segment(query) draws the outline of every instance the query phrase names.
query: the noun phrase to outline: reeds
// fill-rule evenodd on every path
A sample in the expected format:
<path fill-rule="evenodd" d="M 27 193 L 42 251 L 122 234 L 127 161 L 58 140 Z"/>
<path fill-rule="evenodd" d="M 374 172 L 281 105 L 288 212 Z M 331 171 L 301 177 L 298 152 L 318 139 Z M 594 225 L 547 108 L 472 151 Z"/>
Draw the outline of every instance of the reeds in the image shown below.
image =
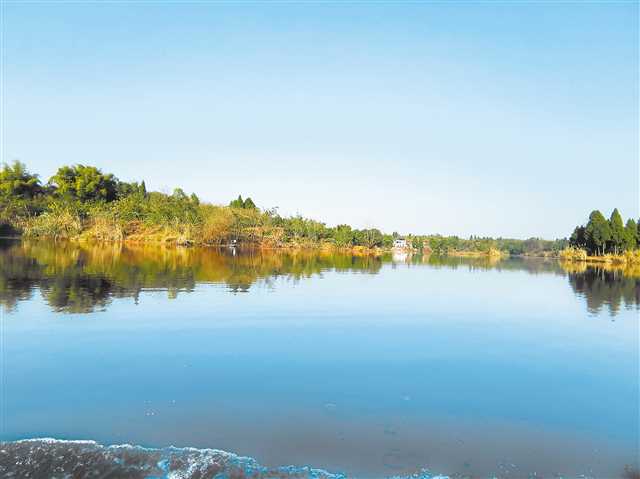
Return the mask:
<path fill-rule="evenodd" d="M 571 263 L 595 264 L 601 267 L 612 269 L 618 269 L 623 271 L 627 275 L 637 276 L 640 271 L 640 249 L 630 250 L 620 254 L 608 254 L 597 256 L 589 256 L 585 250 L 580 248 L 568 247 L 561 251 L 559 255 L 563 268 L 572 270 L 576 269 L 568 265 Z"/>
<path fill-rule="evenodd" d="M 24 220 L 20 226 L 25 236 L 32 237 L 43 237 L 55 239 L 70 239 L 77 238 L 83 230 L 83 224 L 79 215 L 66 209 L 61 211 L 55 211 L 47 212 L 41 215 Z"/>
<path fill-rule="evenodd" d="M 560 251 L 559 255 L 561 260 L 566 261 L 586 261 L 588 256 L 586 250 L 580 248 L 574 247 L 568 247 Z"/>

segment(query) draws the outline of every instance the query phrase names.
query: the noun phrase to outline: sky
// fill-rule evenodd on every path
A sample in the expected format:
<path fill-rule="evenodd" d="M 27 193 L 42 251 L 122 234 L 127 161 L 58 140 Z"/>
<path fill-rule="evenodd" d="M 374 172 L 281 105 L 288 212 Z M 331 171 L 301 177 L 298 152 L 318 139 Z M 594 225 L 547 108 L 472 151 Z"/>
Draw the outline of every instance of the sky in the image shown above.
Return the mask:
<path fill-rule="evenodd" d="M 4 2 L 2 6 L 2 161 L 20 160 L 46 180 L 63 164 L 92 164 L 126 181 L 145 180 L 148 189 L 170 192 L 177 186 L 209 202 L 225 204 L 238 195 L 251 196 L 261 208 L 278 207 L 281 215 L 300 214 L 334 225 L 342 223 L 404 233 L 564 238 L 596 208 L 608 215 L 617 206 L 625 218 L 639 215 L 639 8 L 637 2 L 277 2 L 49 2 Z"/>

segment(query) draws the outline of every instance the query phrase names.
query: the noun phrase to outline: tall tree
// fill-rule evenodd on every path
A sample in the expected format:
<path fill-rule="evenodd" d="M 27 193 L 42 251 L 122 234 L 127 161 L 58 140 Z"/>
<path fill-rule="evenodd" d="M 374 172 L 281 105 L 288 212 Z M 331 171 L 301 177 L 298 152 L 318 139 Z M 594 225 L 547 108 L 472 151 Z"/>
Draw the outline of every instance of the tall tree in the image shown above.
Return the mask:
<path fill-rule="evenodd" d="M 59 194 L 83 201 L 101 200 L 108 201 L 112 201 L 116 199 L 117 195 L 117 186 L 118 180 L 111 174 L 103 174 L 101 170 L 95 167 L 78 164 L 71 166 L 64 166 L 58 169 L 57 173 L 48 181 L 55 185 Z"/>
<path fill-rule="evenodd" d="M 19 161 L 15 161 L 10 165 L 5 163 L 0 170 L 0 196 L 17 198 L 30 199 L 44 192 L 44 190 L 40 182 L 38 175 L 29 173 L 25 165 Z"/>
<path fill-rule="evenodd" d="M 611 236 L 609 241 L 610 245 L 610 250 L 613 250 L 614 254 L 616 254 L 624 248 L 625 240 L 625 229 L 623 221 L 621 215 L 616 207 L 612 212 L 609 221 L 610 228 L 611 232 L 610 234 Z"/>
<path fill-rule="evenodd" d="M 229 203 L 229 206 L 233 208 L 243 208 L 244 206 L 244 201 L 241 195 L 239 195 L 237 199 L 234 200 Z"/>
<path fill-rule="evenodd" d="M 255 210 L 258 208 L 250 197 L 247 197 L 244 201 L 240 194 L 238 198 L 230 202 L 229 205 L 230 207 L 235 208 Z"/>
<path fill-rule="evenodd" d="M 638 241 L 638 228 L 635 220 L 631 218 L 627 220 L 624 231 L 624 250 L 630 250 L 636 248 Z"/>
<path fill-rule="evenodd" d="M 243 207 L 245 209 L 257 209 L 256 205 L 250 197 L 248 197 L 244 200 Z"/>
<path fill-rule="evenodd" d="M 585 226 L 577 226 L 574 230 L 569 240 L 571 245 L 578 248 L 585 248 L 587 244 L 585 230 Z"/>
<path fill-rule="evenodd" d="M 599 210 L 593 210 L 589 217 L 589 220 L 585 228 L 585 235 L 587 242 L 587 247 L 590 253 L 603 254 L 606 252 L 607 243 L 611 238 L 611 229 L 609 223 Z"/>

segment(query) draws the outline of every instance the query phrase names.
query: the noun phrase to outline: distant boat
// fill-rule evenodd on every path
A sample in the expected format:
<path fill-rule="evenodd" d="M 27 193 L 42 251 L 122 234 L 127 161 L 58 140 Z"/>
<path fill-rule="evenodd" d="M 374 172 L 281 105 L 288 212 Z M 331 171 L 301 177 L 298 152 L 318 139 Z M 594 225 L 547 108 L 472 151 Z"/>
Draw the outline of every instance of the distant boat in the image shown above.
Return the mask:
<path fill-rule="evenodd" d="M 237 247 L 238 243 L 236 239 L 232 239 L 229 244 L 228 246 L 233 249 Z"/>

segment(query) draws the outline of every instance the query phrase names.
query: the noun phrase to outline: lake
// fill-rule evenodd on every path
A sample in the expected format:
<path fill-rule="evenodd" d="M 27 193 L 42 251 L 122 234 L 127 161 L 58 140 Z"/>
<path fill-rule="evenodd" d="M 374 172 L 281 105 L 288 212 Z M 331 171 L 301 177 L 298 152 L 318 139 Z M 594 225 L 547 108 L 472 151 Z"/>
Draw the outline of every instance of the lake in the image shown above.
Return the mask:
<path fill-rule="evenodd" d="M 408 256 L 358 257 L 329 253 L 248 251 L 150 246 L 86 245 L 5 240 L 0 242 L 1 372 L 0 470 L 7 476 L 49 477 L 54 466 L 70 471 L 83 461 L 102 469 L 128 467 L 128 474 L 99 477 L 332 477 L 332 473 L 363 478 L 448 476 L 453 477 L 620 477 L 639 466 L 639 331 L 640 279 L 622 272 L 583 267 L 564 268 L 555 260 L 513 258 L 501 260 Z M 59 441 L 15 441 L 34 438 L 54 438 Z"/>

